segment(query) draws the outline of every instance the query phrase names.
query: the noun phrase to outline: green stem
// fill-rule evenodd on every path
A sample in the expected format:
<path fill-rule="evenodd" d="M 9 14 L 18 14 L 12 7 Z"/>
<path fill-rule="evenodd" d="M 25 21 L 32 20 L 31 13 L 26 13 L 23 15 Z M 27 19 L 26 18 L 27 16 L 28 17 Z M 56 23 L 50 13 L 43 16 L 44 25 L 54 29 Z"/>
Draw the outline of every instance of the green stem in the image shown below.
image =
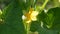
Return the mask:
<path fill-rule="evenodd" d="M 39 11 L 40 14 L 44 9 L 49 0 L 45 0 L 45 1 L 42 6 L 35 6 L 38 8 L 35 10 Z"/>
<path fill-rule="evenodd" d="M 26 23 L 26 26 L 27 34 L 29 34 L 30 27 L 30 23 Z"/>
<path fill-rule="evenodd" d="M 27 34 L 29 34 L 30 26 L 31 23 L 26 23 L 24 20 L 24 24 L 25 28 Z"/>
<path fill-rule="evenodd" d="M 41 9 L 43 10 L 45 7 L 49 0 L 45 0 L 45 1 L 42 6 Z"/>

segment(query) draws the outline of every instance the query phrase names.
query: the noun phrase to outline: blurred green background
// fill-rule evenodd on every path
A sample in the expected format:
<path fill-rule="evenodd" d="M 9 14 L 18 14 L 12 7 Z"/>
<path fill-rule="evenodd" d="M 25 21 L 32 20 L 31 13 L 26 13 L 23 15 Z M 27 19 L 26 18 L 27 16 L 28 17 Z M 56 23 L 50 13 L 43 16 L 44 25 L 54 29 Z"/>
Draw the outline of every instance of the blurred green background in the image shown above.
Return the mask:
<path fill-rule="evenodd" d="M 46 6 L 45 8 L 47 9 L 55 7 L 60 7 L 60 0 L 49 0 L 49 1 Z M 9 4 L 12 0 L 0 0 L 0 9 L 2 9 Z M 37 5 L 42 5 L 45 1 L 46 0 L 37 0 L 37 4 L 36 2 Z M 24 1 L 25 1 L 26 0 L 24 0 Z"/>

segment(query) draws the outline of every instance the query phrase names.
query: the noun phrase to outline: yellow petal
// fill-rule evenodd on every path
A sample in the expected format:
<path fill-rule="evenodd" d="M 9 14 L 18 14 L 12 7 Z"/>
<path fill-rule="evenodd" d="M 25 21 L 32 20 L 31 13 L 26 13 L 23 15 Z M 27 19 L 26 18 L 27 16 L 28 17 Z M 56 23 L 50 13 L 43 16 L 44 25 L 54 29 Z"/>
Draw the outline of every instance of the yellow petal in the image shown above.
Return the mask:
<path fill-rule="evenodd" d="M 32 21 L 36 21 L 37 20 L 36 16 L 39 14 L 38 11 L 33 11 L 30 16 Z"/>
<path fill-rule="evenodd" d="M 32 22 L 33 21 L 36 21 L 38 19 L 35 17 L 31 17 Z"/>
<path fill-rule="evenodd" d="M 32 21 L 30 20 L 28 21 L 26 21 L 26 23 L 30 23 Z"/>
<path fill-rule="evenodd" d="M 31 14 L 31 16 L 36 16 L 40 13 L 37 11 L 33 11 Z"/>

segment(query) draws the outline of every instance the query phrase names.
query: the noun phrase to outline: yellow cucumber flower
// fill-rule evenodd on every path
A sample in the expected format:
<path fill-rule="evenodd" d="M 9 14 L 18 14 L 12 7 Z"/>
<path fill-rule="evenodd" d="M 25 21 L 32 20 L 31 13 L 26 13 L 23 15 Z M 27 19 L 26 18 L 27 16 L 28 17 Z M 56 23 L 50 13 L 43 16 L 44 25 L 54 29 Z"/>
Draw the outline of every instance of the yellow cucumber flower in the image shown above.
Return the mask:
<path fill-rule="evenodd" d="M 23 16 L 25 20 L 26 18 L 26 23 L 30 23 L 32 21 L 36 21 L 37 20 L 36 16 L 37 16 L 39 12 L 38 11 L 34 11 L 33 7 L 32 9 L 31 7 L 28 13 L 27 13 Z"/>

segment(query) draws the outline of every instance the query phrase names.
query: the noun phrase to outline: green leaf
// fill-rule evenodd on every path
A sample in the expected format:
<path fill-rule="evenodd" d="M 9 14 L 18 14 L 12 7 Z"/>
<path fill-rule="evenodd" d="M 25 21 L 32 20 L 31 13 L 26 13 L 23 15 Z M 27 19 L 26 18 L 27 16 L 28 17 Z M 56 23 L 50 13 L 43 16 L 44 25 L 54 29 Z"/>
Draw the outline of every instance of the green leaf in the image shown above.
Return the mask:
<path fill-rule="evenodd" d="M 40 30 L 38 27 L 38 30 L 39 34 L 58 34 L 58 32 L 53 30 L 49 30 L 44 28 L 40 28 Z"/>
<path fill-rule="evenodd" d="M 48 16 L 45 21 L 46 21 L 47 24 L 45 24 L 49 26 L 48 30 L 49 29 L 56 30 L 56 31 L 60 31 L 60 8 L 58 7 L 50 9 L 47 13 L 47 17 Z"/>
<path fill-rule="evenodd" d="M 40 23 L 36 21 L 32 21 L 34 22 L 31 22 L 30 31 L 34 32 L 37 31 L 40 26 Z"/>
<path fill-rule="evenodd" d="M 5 13 L 4 18 L 5 16 L 4 20 L 4 24 L 2 26 L 1 24 L 2 28 L 1 34 L 26 34 L 26 33 L 22 20 L 22 16 L 23 14 L 21 6 L 18 1 L 19 0 L 14 0 L 14 2 L 13 0 L 11 4 L 9 4 L 9 5 L 4 11 Z"/>
<path fill-rule="evenodd" d="M 37 17 L 38 19 L 38 21 L 44 21 L 44 20 L 46 17 L 46 15 L 44 11 L 41 11 L 40 15 L 39 13 Z"/>
<path fill-rule="evenodd" d="M 53 11 L 48 11 L 50 12 L 47 12 L 46 16 L 43 22 L 44 22 L 44 28 L 46 25 L 47 28 L 51 28 L 54 20 L 54 16 L 53 13 L 54 15 Z"/>

